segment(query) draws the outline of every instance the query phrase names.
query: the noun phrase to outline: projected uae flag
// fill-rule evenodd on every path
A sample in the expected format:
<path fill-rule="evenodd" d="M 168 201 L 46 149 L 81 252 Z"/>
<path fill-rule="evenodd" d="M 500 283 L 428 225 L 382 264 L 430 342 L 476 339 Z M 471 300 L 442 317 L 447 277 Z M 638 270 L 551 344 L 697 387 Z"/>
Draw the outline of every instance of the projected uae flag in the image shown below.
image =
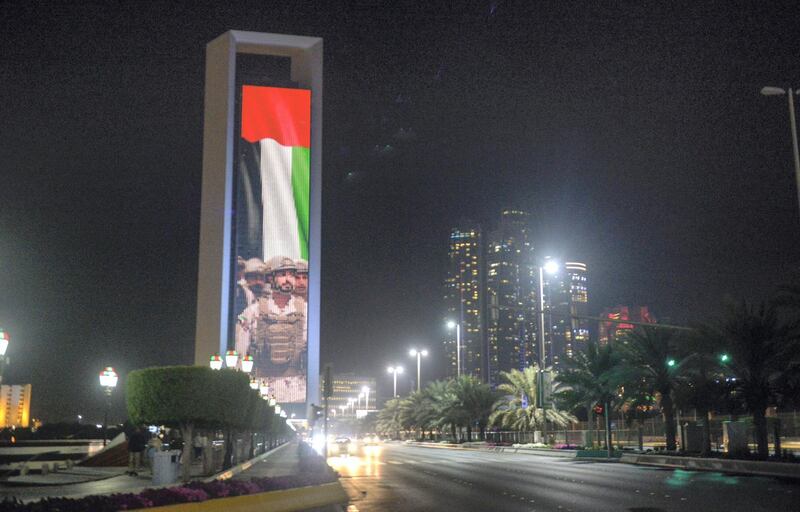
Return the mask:
<path fill-rule="evenodd" d="M 235 229 L 237 266 L 234 301 L 235 348 L 239 354 L 253 356 L 255 377 L 267 382 L 270 394 L 283 403 L 305 402 L 306 398 L 307 344 L 307 285 L 309 244 L 310 152 L 310 119 L 311 95 L 309 90 L 244 85 L 242 89 L 240 158 L 235 207 L 236 225 Z"/>
<path fill-rule="evenodd" d="M 263 200 L 263 234 L 264 254 L 282 255 L 295 259 L 308 259 L 309 218 L 310 106 L 310 90 L 251 86 L 244 86 L 242 97 L 242 139 L 258 145 L 260 150 L 260 171 Z"/>

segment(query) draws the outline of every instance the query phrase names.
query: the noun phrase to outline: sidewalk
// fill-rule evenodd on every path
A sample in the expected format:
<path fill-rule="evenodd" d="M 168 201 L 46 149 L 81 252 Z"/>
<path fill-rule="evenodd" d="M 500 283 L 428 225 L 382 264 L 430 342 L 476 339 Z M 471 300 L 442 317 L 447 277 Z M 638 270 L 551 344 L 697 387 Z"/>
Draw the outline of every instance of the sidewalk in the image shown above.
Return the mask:
<path fill-rule="evenodd" d="M 283 445 L 274 451 L 268 458 L 261 460 L 243 471 L 233 476 L 233 479 L 244 480 L 248 480 L 252 478 L 275 477 L 299 474 L 299 468 L 298 445 L 295 441 Z"/>

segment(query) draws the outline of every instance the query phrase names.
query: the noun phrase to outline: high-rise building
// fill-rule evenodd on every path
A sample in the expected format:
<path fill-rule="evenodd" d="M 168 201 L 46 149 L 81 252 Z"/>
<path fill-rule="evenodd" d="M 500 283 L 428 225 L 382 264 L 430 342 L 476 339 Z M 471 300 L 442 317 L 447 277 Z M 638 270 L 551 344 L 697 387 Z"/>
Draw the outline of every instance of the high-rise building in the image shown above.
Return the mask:
<path fill-rule="evenodd" d="M 376 384 L 376 380 L 370 377 L 358 376 L 353 373 L 342 373 L 332 375 L 333 394 L 328 400 L 330 416 L 355 416 L 357 410 L 376 410 L 377 399 Z M 354 401 L 351 406 L 348 401 Z M 323 377 L 319 381 L 324 382 Z M 363 394 L 362 398 L 358 397 Z"/>
<path fill-rule="evenodd" d="M 483 284 L 483 246 L 481 232 L 479 226 L 462 226 L 451 230 L 449 242 L 449 254 L 448 273 L 445 282 L 445 301 L 448 318 L 459 325 L 460 337 L 460 357 L 461 373 L 485 379 L 485 364 L 483 310 L 484 293 Z M 447 357 L 447 376 L 454 376 L 458 373 L 457 366 L 458 357 L 456 330 L 451 330 L 445 342 L 445 353 Z"/>
<path fill-rule="evenodd" d="M 538 272 L 534 257 L 534 249 L 529 230 L 529 215 L 524 211 L 508 209 L 502 212 L 499 226 L 489 237 L 486 252 L 486 326 L 488 365 L 488 381 L 493 387 L 500 383 L 500 372 L 526 368 L 535 362 L 537 357 L 537 320 Z"/>
<path fill-rule="evenodd" d="M 588 315 L 588 285 L 586 264 L 579 262 L 565 262 L 555 273 L 544 273 L 545 348 L 546 366 L 551 366 L 557 369 L 563 365 L 566 359 L 572 357 L 575 352 L 583 349 L 589 340 L 590 333 Z"/>
<path fill-rule="evenodd" d="M 23 385 L 4 385 L 0 386 L 0 426 L 4 427 L 9 427 L 28 428 L 30 424 L 30 406 L 32 387 L 30 383 Z"/>
<path fill-rule="evenodd" d="M 604 308 L 600 318 L 607 319 L 614 321 L 599 321 L 598 344 L 605 345 L 611 342 L 618 341 L 625 333 L 634 329 L 634 324 L 624 323 L 624 321 L 629 321 L 639 323 L 656 323 L 656 319 L 649 311 L 648 306 L 637 306 L 631 307 L 620 305 L 611 308 Z"/>

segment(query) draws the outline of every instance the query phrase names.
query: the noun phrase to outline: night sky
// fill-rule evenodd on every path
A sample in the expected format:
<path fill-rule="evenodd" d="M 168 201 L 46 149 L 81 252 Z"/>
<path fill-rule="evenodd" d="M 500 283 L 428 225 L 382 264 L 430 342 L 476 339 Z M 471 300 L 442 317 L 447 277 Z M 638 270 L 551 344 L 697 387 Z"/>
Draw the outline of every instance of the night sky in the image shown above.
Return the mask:
<path fill-rule="evenodd" d="M 465 217 L 493 228 L 503 207 L 530 210 L 538 253 L 588 262 L 592 312 L 617 304 L 647 304 L 657 317 L 684 323 L 715 317 L 725 296 L 758 300 L 798 275 L 798 212 L 786 98 L 759 96 L 762 85 L 800 86 L 800 7 L 794 2 L 639 2 L 399 2 L 391 8 L 376 2 L 260 2 L 90 3 L 5 1 L 0 4 L 0 323 L 13 337 L 3 383 L 33 383 L 33 414 L 48 420 L 103 417 L 97 374 L 111 364 L 122 374 L 144 366 L 192 363 L 201 183 L 205 43 L 230 29 L 310 35 L 325 38 L 324 76 L 322 361 L 335 369 L 376 375 L 384 392 L 391 385 L 384 366 L 397 361 L 413 368 L 406 349 L 414 343 L 434 350 L 431 362 L 441 362 L 444 308 L 441 300 L 449 229 Z M 123 392 L 115 393 L 115 417 L 124 419 Z"/>

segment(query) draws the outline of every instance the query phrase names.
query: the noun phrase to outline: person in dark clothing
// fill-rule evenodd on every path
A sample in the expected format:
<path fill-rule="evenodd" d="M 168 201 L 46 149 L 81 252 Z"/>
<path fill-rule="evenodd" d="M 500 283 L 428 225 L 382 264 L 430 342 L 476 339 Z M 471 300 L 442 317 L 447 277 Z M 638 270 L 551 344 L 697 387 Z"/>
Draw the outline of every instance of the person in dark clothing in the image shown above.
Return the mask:
<path fill-rule="evenodd" d="M 142 461 L 142 456 L 147 444 L 147 437 L 141 427 L 137 426 L 128 438 L 128 443 L 129 461 L 128 474 L 136 476 L 141 467 Z"/>

